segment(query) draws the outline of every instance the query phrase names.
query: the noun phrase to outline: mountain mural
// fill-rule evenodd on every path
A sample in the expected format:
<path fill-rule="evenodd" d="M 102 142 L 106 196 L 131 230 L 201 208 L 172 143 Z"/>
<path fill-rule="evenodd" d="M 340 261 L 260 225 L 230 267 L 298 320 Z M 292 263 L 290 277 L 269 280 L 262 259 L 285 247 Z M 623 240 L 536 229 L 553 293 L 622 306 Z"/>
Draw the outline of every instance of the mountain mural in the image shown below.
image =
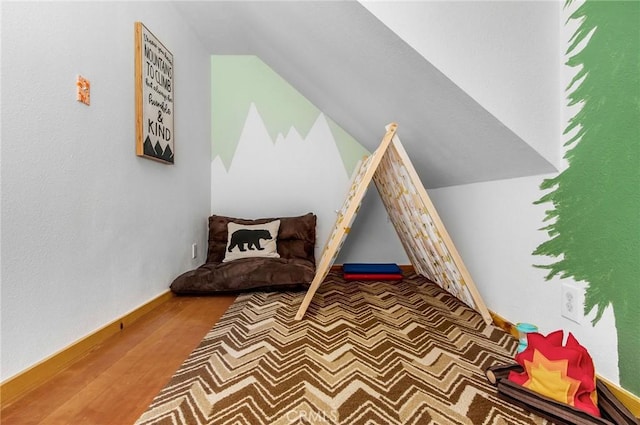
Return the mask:
<path fill-rule="evenodd" d="M 212 120 L 212 160 L 219 156 L 225 166 L 229 167 L 237 153 L 237 145 L 250 105 L 257 109 L 262 118 L 273 145 L 279 137 L 293 129 L 303 137 L 307 136 L 321 114 L 320 110 L 259 58 L 251 55 L 212 55 L 211 60 Z M 340 156 L 342 166 L 350 175 L 358 162 L 368 151 L 339 125 L 326 115 L 324 118 L 328 124 Z"/>
<path fill-rule="evenodd" d="M 246 119 L 242 128 L 233 161 L 227 170 L 219 155 L 211 163 L 212 213 L 248 218 L 300 215 L 311 211 L 318 216 L 316 255 L 328 236 L 336 217 L 335 211 L 340 208 L 349 185 L 350 178 L 345 169 L 329 123 L 324 115 L 320 113 L 304 138 L 292 125 L 285 135 L 278 135 L 274 143 L 271 135 L 255 104 L 251 103 Z"/>

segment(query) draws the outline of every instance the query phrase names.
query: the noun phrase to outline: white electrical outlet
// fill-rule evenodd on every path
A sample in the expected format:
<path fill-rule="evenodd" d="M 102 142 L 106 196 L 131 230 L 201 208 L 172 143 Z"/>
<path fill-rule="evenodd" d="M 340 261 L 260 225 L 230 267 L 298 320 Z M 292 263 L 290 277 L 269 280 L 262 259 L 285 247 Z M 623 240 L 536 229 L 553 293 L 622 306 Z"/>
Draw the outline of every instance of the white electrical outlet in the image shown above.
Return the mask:
<path fill-rule="evenodd" d="M 193 259 L 197 258 L 197 245 L 198 244 L 194 243 L 191 248 L 191 258 Z"/>
<path fill-rule="evenodd" d="M 562 316 L 579 324 L 583 315 L 582 310 L 583 312 L 584 304 L 583 295 L 581 289 L 574 284 L 568 283 L 562 283 L 561 292 L 561 314 Z"/>

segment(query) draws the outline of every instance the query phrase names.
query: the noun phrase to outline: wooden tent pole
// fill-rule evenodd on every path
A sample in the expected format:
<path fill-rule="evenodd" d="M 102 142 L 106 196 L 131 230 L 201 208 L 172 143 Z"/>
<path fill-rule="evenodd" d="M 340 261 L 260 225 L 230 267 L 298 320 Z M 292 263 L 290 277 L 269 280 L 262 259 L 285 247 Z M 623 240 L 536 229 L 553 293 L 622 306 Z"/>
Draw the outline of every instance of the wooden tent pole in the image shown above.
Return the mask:
<path fill-rule="evenodd" d="M 373 179 L 396 231 L 409 258 L 417 272 L 429 278 L 479 312 L 487 324 L 492 322 L 492 318 L 423 185 L 396 133 L 397 125 L 393 123 L 387 126 L 387 131 L 379 147 L 367 158 L 363 161 L 353 180 L 349 192 L 325 246 L 313 280 L 295 317 L 296 321 L 302 319 L 320 285 L 326 277 L 331 266 L 335 260 L 357 213 L 367 189 Z"/>
<path fill-rule="evenodd" d="M 320 261 L 316 269 L 316 273 L 310 286 L 295 317 L 296 320 L 301 320 L 310 304 L 315 293 L 322 282 L 325 278 L 341 247 L 360 206 L 365 193 L 381 160 L 397 129 L 397 124 L 393 123 L 387 126 L 387 131 L 380 145 L 362 165 L 351 187 L 344 204 L 336 220 L 333 232 L 329 238 L 325 247 Z"/>
<path fill-rule="evenodd" d="M 475 304 L 475 308 L 481 315 L 487 324 L 491 324 L 493 320 L 470 274 L 458 252 L 426 190 L 422 184 L 420 179 L 397 135 L 393 140 L 392 144 L 413 183 L 418 196 L 421 202 L 431 218 L 442 240 L 462 278 L 464 286 L 469 290 Z"/>

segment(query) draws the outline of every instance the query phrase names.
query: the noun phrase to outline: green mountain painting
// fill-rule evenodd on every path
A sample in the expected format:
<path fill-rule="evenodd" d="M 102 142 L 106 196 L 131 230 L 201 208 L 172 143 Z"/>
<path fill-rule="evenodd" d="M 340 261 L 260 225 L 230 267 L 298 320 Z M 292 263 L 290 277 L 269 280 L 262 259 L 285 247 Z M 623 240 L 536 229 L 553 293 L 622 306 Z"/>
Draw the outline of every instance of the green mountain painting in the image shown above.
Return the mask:
<path fill-rule="evenodd" d="M 258 57 L 250 55 L 212 55 L 211 59 L 212 137 L 212 162 L 218 155 L 227 169 L 230 167 L 251 104 L 255 105 L 274 143 L 279 135 L 284 136 L 294 127 L 304 139 L 322 112 L 284 79 Z M 347 174 L 351 174 L 362 157 L 370 153 L 330 117 L 326 117 Z"/>

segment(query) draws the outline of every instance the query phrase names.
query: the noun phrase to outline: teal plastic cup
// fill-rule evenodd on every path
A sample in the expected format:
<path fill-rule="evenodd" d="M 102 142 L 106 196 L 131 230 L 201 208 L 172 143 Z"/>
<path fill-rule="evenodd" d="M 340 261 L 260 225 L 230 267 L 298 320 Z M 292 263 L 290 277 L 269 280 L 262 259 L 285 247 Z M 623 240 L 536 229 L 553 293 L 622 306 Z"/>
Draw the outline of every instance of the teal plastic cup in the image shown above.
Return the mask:
<path fill-rule="evenodd" d="M 532 324 L 528 323 L 519 323 L 516 325 L 516 329 L 518 332 L 518 336 L 519 342 L 517 352 L 520 353 L 526 349 L 528 343 L 527 338 L 527 333 L 538 332 L 538 327 Z"/>

